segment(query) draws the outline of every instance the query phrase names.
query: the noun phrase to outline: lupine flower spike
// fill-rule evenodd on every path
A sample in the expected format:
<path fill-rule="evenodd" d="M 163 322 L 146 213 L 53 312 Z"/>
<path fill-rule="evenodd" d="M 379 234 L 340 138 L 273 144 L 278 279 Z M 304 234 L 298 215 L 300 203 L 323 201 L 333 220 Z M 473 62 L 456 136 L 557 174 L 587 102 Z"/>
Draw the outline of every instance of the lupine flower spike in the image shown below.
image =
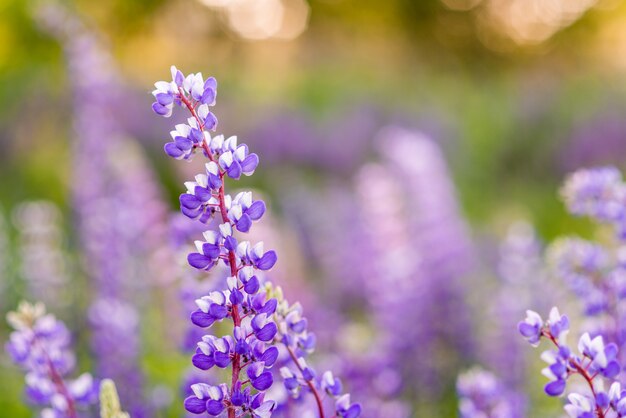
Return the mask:
<path fill-rule="evenodd" d="M 247 145 L 238 143 L 237 137 L 211 136 L 209 131 L 217 128 L 217 119 L 210 109 L 215 103 L 217 84 L 215 78 L 204 79 L 200 73 L 185 75 L 175 67 L 171 66 L 172 81 L 160 81 L 155 84 L 153 110 L 162 117 L 172 116 L 174 105 L 186 108 L 190 115 L 185 123 L 176 125 L 171 134 L 172 141 L 164 146 L 166 154 L 176 159 L 191 160 L 198 152 L 206 158 L 205 172 L 197 175 L 193 181 L 185 183 L 187 191 L 180 196 L 181 211 L 185 216 L 203 223 L 215 218 L 220 226 L 215 230 L 207 230 L 202 239 L 195 242 L 197 251 L 188 255 L 189 264 L 199 270 L 210 270 L 220 263 L 228 267 L 227 289 L 214 291 L 196 300 L 198 309 L 191 314 L 191 322 L 202 328 L 210 328 L 213 324 L 228 320 L 232 322 L 232 333 L 222 336 L 207 333 L 198 343 L 192 362 L 198 369 L 205 370 L 216 368 L 230 370 L 230 381 L 215 385 L 200 382 L 190 386 L 194 394 L 185 399 L 184 406 L 189 413 L 217 416 L 225 414 L 230 418 L 249 416 L 262 418 L 271 417 L 277 402 L 266 397 L 267 390 L 275 383 L 272 368 L 279 355 L 277 346 L 279 328 L 276 322 L 278 301 L 267 292 L 261 292 L 262 272 L 271 269 L 277 261 L 277 255 L 273 250 L 266 251 L 262 242 L 255 244 L 236 238 L 235 232 L 245 233 L 265 214 L 266 207 L 264 201 L 253 199 L 251 192 L 242 192 L 233 197 L 225 192 L 225 178 L 237 180 L 243 175 L 251 176 L 259 163 L 258 155 L 250 153 Z M 356 418 L 361 410 L 359 404 L 351 404 L 347 395 L 337 400 L 337 417 Z M 294 378 L 310 381 L 315 377 L 300 357 L 293 357 L 302 375 Z M 325 418 L 322 400 L 316 386 L 311 384 L 311 389 L 317 402 L 320 418 Z M 336 380 L 328 375 L 326 388 L 334 395 L 338 393 Z M 293 376 L 284 376 L 285 385 L 291 385 Z M 307 326 L 296 326 L 298 334 L 303 332 Z"/>
<path fill-rule="evenodd" d="M 619 417 L 626 417 L 626 392 L 621 391 L 620 383 L 615 380 L 621 369 L 617 360 L 618 348 L 614 343 L 605 344 L 601 334 L 592 338 L 588 333 L 583 333 L 578 342 L 578 355 L 566 344 L 566 336 L 569 331 L 569 321 L 566 315 L 560 315 L 558 308 L 552 308 L 548 320 L 544 321 L 538 313 L 527 310 L 527 318 L 518 325 L 519 332 L 534 346 L 538 346 L 542 338 L 552 342 L 553 349 L 543 352 L 541 357 L 548 365 L 541 373 L 550 380 L 543 390 L 550 396 L 560 396 L 565 392 L 567 382 L 573 374 L 581 376 L 588 388 L 588 393 L 570 393 L 564 409 L 571 418 L 605 418 L 612 416 L 608 412 L 613 411 Z M 604 388 L 607 381 L 610 385 L 610 390 L 606 393 Z"/>
<path fill-rule="evenodd" d="M 14 329 L 6 346 L 7 351 L 15 363 L 21 366 L 26 374 L 27 393 L 30 401 L 43 408 L 40 416 L 47 418 L 78 418 L 78 407 L 92 405 L 97 401 L 98 385 L 89 373 L 85 373 L 75 379 L 67 379 L 75 364 L 75 358 L 70 349 L 70 333 L 63 323 L 50 314 L 46 314 L 44 305 L 40 303 L 33 304 L 21 302 L 17 311 L 7 314 L 7 320 Z"/>

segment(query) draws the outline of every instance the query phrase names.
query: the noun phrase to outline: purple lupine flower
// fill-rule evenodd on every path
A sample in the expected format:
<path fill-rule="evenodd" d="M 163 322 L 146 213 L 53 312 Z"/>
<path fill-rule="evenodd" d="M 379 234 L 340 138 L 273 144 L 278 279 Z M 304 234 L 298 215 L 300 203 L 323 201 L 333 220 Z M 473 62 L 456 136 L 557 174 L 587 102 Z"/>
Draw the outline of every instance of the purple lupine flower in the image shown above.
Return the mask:
<path fill-rule="evenodd" d="M 42 416 L 79 418 L 79 409 L 97 403 L 99 384 L 87 372 L 74 379 L 68 378 L 75 366 L 75 358 L 70 346 L 71 340 L 69 330 L 51 314 L 46 314 L 44 305 L 40 303 L 32 304 L 21 302 L 17 310 L 6 315 L 8 322 L 14 329 L 5 347 L 15 363 L 22 367 L 26 374 L 26 392 L 30 401 L 42 408 Z"/>
<path fill-rule="evenodd" d="M 523 418 L 523 411 L 518 407 L 519 400 L 491 373 L 481 369 L 475 368 L 463 373 L 458 377 L 456 386 L 459 399 L 459 413 L 461 418 Z"/>
<path fill-rule="evenodd" d="M 136 305 L 149 281 L 164 283 L 170 271 L 168 260 L 159 257 L 166 235 L 165 212 L 154 177 L 140 151 L 126 136 L 115 116 L 124 105 L 122 88 L 112 64 L 112 60 L 97 37 L 59 5 L 42 6 L 39 14 L 48 30 L 59 39 L 65 49 L 74 97 L 74 124 L 76 135 L 74 151 L 73 202 L 78 221 L 78 229 L 84 252 L 84 267 L 93 288 L 94 301 L 90 305 L 89 319 L 93 321 L 92 348 L 95 355 L 96 376 L 112 378 L 119 388 L 122 402 L 133 417 L 139 418 L 151 415 L 151 408 L 143 393 L 143 374 L 138 360 L 141 338 L 138 327 L 139 312 Z"/>
<path fill-rule="evenodd" d="M 592 339 L 588 333 L 583 333 L 578 342 L 578 351 L 580 355 L 575 354 L 566 343 L 565 336 L 569 328 L 569 322 L 566 317 L 559 314 L 557 309 L 553 308 L 547 321 L 541 325 L 540 338 L 549 340 L 555 347 L 542 353 L 541 357 L 548 365 L 541 373 L 550 379 L 544 390 L 548 396 L 560 396 L 565 392 L 567 383 L 572 375 L 579 375 L 587 385 L 589 393 L 572 392 L 568 396 L 569 403 L 563 407 L 570 417 L 577 418 L 608 418 L 613 412 L 619 417 L 625 416 L 626 411 L 623 403 L 626 393 L 622 392 L 620 384 L 616 379 L 621 371 L 621 367 L 617 359 L 618 349 L 617 345 L 613 343 L 605 344 L 602 336 L 597 336 Z M 530 322 L 535 323 L 536 313 L 529 313 Z M 524 329 L 523 325 L 530 323 L 528 318 L 520 324 L 520 330 Z M 610 387 L 609 391 L 605 392 L 606 382 Z"/>
<path fill-rule="evenodd" d="M 441 150 L 434 142 L 420 133 L 393 127 L 382 129 L 377 138 L 385 164 L 365 166 L 357 180 L 360 216 L 374 252 L 374 271 L 369 273 L 364 282 L 365 286 L 369 286 L 367 295 L 380 330 L 390 335 L 382 338 L 382 343 L 395 352 L 396 369 L 404 375 L 405 382 L 416 382 L 411 389 L 427 398 L 440 391 L 444 379 L 452 380 L 456 374 L 457 362 L 463 356 L 468 356 L 473 344 L 468 322 L 467 307 L 462 296 L 465 292 L 462 278 L 471 268 L 471 252 L 466 227 L 458 209 L 453 188 Z M 457 354 L 439 363 L 433 361 L 435 354 L 443 346 Z M 423 356 L 414 357 L 414 345 L 418 340 Z M 386 307 L 391 305 L 403 308 L 401 317 Z M 393 335 L 403 335 L 402 339 L 393 338 Z"/>
<path fill-rule="evenodd" d="M 552 243 L 548 250 L 548 258 L 556 275 L 564 281 L 568 286 L 582 301 L 584 305 L 584 310 L 587 315 L 596 315 L 608 311 L 610 302 L 607 292 L 603 288 L 607 282 L 603 277 L 610 271 L 611 259 L 608 251 L 603 246 L 578 238 L 560 238 Z"/>
<path fill-rule="evenodd" d="M 353 351 L 344 343 L 333 349 L 341 358 L 342 375 L 349 373 L 353 395 L 362 399 L 364 408 L 374 416 L 380 404 L 381 417 L 391 409 L 399 416 L 409 416 L 407 409 L 397 403 L 392 407 L 388 401 L 399 399 L 401 392 L 418 394 L 422 403 L 434 402 L 435 395 L 456 375 L 457 361 L 471 351 L 471 338 L 467 315 L 459 313 L 466 310 L 461 277 L 470 267 L 471 252 L 467 235 L 455 201 L 454 192 L 440 151 L 433 142 L 419 134 L 398 129 L 388 129 L 377 138 L 384 162 L 366 165 L 355 179 L 356 193 L 336 185 L 325 195 L 310 197 L 310 192 L 292 197 L 287 203 L 289 209 L 298 211 L 297 220 L 319 243 L 334 242 L 334 250 L 329 252 L 326 244 L 315 247 L 315 239 L 309 239 L 313 262 L 321 263 L 325 275 L 336 280 L 328 280 L 323 287 L 325 305 L 338 305 L 338 314 L 348 316 L 358 311 L 375 324 L 376 333 L 373 337 L 364 332 L 366 341 Z M 456 355 L 438 362 L 436 353 L 442 346 Z M 323 343 L 336 338 L 336 331 L 328 334 L 322 328 L 319 332 Z M 375 347 L 375 351 L 394 352 L 393 357 L 367 351 L 368 347 Z M 417 341 L 424 356 L 414 356 Z M 344 328 L 353 332 L 356 328 L 353 321 Z M 457 311 L 447 310 L 446 306 L 455 306 Z M 382 371 L 386 379 L 378 378 Z"/>
<path fill-rule="evenodd" d="M 181 212 L 194 219 L 197 214 L 189 213 L 189 209 L 197 209 L 203 204 L 209 205 L 212 197 L 216 198 L 207 216 L 221 219 L 217 229 L 204 232 L 205 240 L 196 242 L 197 251 L 188 255 L 188 263 L 199 270 L 209 270 L 221 263 L 230 269 L 226 290 L 218 290 L 196 300 L 198 308 L 192 315 L 192 323 L 206 329 L 228 318 L 233 322 L 233 333 L 222 337 L 209 334 L 202 337 L 192 361 L 195 366 L 203 370 L 214 368 L 229 368 L 232 372 L 230 383 L 217 386 L 199 383 L 191 387 L 194 393 L 185 400 L 185 409 L 192 413 L 206 413 L 216 416 L 226 411 L 229 418 L 248 413 L 254 416 L 270 416 L 276 404 L 273 400 L 264 401 L 264 393 L 273 385 L 273 376 L 270 370 L 277 358 L 275 347 L 264 348 L 264 342 L 272 342 L 279 329 L 272 318 L 277 308 L 277 300 L 259 292 L 257 272 L 271 269 L 278 259 L 274 251 L 265 251 L 262 242 L 253 245 L 248 241 L 238 241 L 233 234 L 234 230 L 249 231 L 252 221 L 261 217 L 265 211 L 265 204 L 261 201 L 253 202 L 251 195 L 244 193 L 233 198 L 225 193 L 223 179 L 227 176 L 236 180 L 242 175 L 252 175 L 258 164 L 258 156 L 249 153 L 246 144 L 238 145 L 236 136 L 224 140 L 222 136 L 211 137 L 206 130 L 215 127 L 215 117 L 209 118 L 206 101 L 213 104 L 206 89 L 216 89 L 216 83 L 211 79 L 204 82 L 201 73 L 187 76 L 181 87 L 179 71 L 172 67 L 172 82 L 158 82 L 154 94 L 157 101 L 153 106 L 155 113 L 168 117 L 171 113 L 168 107 L 171 103 L 187 108 L 193 118 L 189 122 L 189 133 L 198 128 L 202 141 L 191 138 L 191 146 L 183 158 L 190 159 L 199 149 L 209 161 L 205 174 L 197 176 L 195 184 L 187 185 L 188 196 L 181 197 Z M 356 418 L 359 406 L 347 405 L 345 412 L 351 418 Z M 166 154 L 178 159 L 182 154 L 172 151 L 172 145 L 165 147 Z M 311 387 L 318 402 L 321 417 L 324 416 L 319 394 Z M 245 370 L 248 377 L 246 382 L 239 381 L 240 373 Z M 188 129 L 176 128 L 180 132 Z M 346 406 L 344 400 L 341 409 Z M 171 99 L 163 96 L 171 95 Z"/>
<path fill-rule="evenodd" d="M 529 306 L 544 310 L 549 307 L 548 301 L 555 293 L 549 286 L 547 271 L 543 260 L 542 247 L 532 226 L 524 221 L 517 221 L 509 227 L 506 237 L 499 245 L 499 257 L 497 263 L 497 282 L 492 290 L 481 285 L 481 292 L 493 295 L 489 308 L 489 322 L 484 336 L 480 342 L 480 362 L 488 369 L 492 371 L 497 379 L 511 392 L 516 392 L 515 398 L 518 402 L 516 409 L 523 409 L 524 396 L 522 396 L 528 378 L 529 368 L 524 341 L 517 337 L 516 324 Z M 545 290 L 541 293 L 535 290 L 540 287 Z M 530 336 L 539 330 L 531 329 Z"/>
<path fill-rule="evenodd" d="M 568 172 L 574 171 L 580 167 L 591 167 L 600 164 L 622 164 L 626 155 L 626 143 L 624 139 L 626 135 L 626 123 L 623 118 L 622 112 L 619 106 L 609 102 L 600 108 L 589 118 L 581 119 L 574 128 L 570 138 L 563 142 L 563 146 L 556 155 L 560 166 Z"/>
<path fill-rule="evenodd" d="M 65 257 L 61 247 L 64 242 L 63 230 L 59 224 L 61 220 L 61 214 L 59 210 L 53 203 L 45 201 L 22 202 L 14 211 L 13 216 L 14 223 L 18 231 L 18 238 L 20 265 L 20 274 L 27 283 L 29 293 L 36 299 L 41 301 L 48 306 L 54 306 L 59 307 L 68 304 L 68 261 Z"/>
<path fill-rule="evenodd" d="M 626 187 L 620 171 L 613 167 L 601 167 L 599 168 L 579 170 L 570 175 L 563 186 L 562 194 L 568 209 L 572 214 L 580 216 L 589 216 L 600 221 L 614 224 L 618 230 L 620 234 L 626 233 Z"/>
<path fill-rule="evenodd" d="M 275 339 L 287 353 L 292 362 L 289 366 L 282 367 L 280 371 L 285 389 L 296 399 L 300 397 L 303 391 L 309 391 L 313 393 L 318 404 L 319 414 L 323 417 L 323 408 L 321 404 L 319 393 L 323 393 L 335 399 L 335 413 L 337 417 L 350 418 L 357 418 L 361 413 L 361 405 L 357 403 L 350 403 L 350 394 L 343 394 L 341 381 L 333 376 L 332 372 L 326 371 L 320 377 L 306 362 L 306 356 L 315 349 L 316 339 L 314 334 L 308 332 L 306 319 L 302 315 L 302 306 L 298 303 L 291 305 L 284 298 L 280 287 L 273 288 L 269 282 L 266 286 L 269 294 L 273 295 L 278 302 L 274 316 L 278 329 Z"/>

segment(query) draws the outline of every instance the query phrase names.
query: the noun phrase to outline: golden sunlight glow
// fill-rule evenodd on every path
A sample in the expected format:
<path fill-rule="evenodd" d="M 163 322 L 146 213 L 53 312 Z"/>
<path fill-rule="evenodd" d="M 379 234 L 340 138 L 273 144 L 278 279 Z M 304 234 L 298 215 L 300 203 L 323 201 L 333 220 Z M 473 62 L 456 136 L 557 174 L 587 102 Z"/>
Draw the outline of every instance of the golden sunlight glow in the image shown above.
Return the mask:
<path fill-rule="evenodd" d="M 201 4 L 224 13 L 229 28 L 241 38 L 252 40 L 259 40 L 275 38 L 286 39 L 295 39 L 307 29 L 310 8 L 306 0 L 198 0 Z"/>

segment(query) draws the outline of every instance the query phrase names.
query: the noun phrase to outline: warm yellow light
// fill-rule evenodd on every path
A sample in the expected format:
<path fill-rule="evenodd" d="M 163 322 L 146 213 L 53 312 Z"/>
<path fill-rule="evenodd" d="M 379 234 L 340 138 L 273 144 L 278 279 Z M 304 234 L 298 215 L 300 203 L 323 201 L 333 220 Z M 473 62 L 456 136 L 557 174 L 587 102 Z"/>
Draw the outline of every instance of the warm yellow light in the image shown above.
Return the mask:
<path fill-rule="evenodd" d="M 597 0 L 489 0 L 486 4 L 485 10 L 486 16 L 485 20 L 518 44 L 537 44 L 545 41 L 562 29 L 572 24 L 597 3 Z"/>
<path fill-rule="evenodd" d="M 294 39 L 303 33 L 307 28 L 310 8 L 306 0 L 197 0 L 202 4 L 210 8 L 215 9 L 224 14 L 231 30 L 242 38 L 253 40 L 260 40 L 272 38 Z"/>

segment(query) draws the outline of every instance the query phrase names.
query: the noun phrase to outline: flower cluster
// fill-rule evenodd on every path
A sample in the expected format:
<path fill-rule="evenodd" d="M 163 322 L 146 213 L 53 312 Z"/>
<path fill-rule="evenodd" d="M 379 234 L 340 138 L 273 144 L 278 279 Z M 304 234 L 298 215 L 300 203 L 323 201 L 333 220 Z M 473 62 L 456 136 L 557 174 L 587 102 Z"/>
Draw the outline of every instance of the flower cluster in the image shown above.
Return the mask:
<path fill-rule="evenodd" d="M 585 393 L 569 393 L 568 402 L 564 408 L 571 418 L 607 418 L 610 410 L 620 417 L 626 416 L 626 392 L 622 392 L 620 384 L 616 379 L 621 370 L 617 357 L 619 348 L 613 343 L 605 344 L 603 337 L 599 335 L 592 338 L 588 333 L 583 333 L 578 342 L 578 355 L 566 344 L 566 337 L 569 330 L 569 321 L 567 316 L 560 314 L 557 308 L 552 308 L 548 320 L 544 321 L 538 313 L 527 310 L 527 317 L 518 326 L 520 333 L 534 346 L 538 346 L 542 339 L 547 339 L 554 345 L 553 349 L 543 352 L 541 357 L 547 364 L 542 373 L 551 380 L 543 390 L 550 396 L 560 396 L 565 392 L 567 381 L 574 375 L 579 375 L 586 383 L 589 390 Z M 604 390 L 606 381 L 611 384 L 608 393 Z"/>
<path fill-rule="evenodd" d="M 606 341 L 616 343 L 620 349 L 623 362 L 626 351 L 622 349 L 626 340 L 626 329 L 624 325 L 624 300 L 626 296 L 626 253 L 623 246 L 624 235 L 620 232 L 616 245 L 608 245 L 597 243 L 574 237 L 561 238 L 554 242 L 548 250 L 548 259 L 555 275 L 563 280 L 570 289 L 582 302 L 585 315 L 590 318 L 588 330 L 592 335 L 602 334 Z M 601 222 L 609 222 L 622 232 L 624 224 L 623 215 L 625 200 L 626 187 L 618 170 L 609 167 L 577 171 L 571 175 L 563 188 L 563 194 L 569 211 L 575 215 L 588 215 Z"/>
<path fill-rule="evenodd" d="M 95 375 L 100 378 L 112 378 L 119 388 L 122 402 L 134 418 L 145 418 L 154 416 L 152 403 L 146 395 L 144 376 L 140 359 L 142 343 L 139 322 L 145 298 L 139 296 L 149 286 L 158 282 L 163 283 L 171 270 L 163 245 L 165 241 L 164 216 L 167 208 L 160 199 L 159 186 L 141 151 L 131 139 L 124 125 L 120 109 L 128 113 L 128 92 L 123 88 L 112 58 L 96 33 L 84 25 L 79 18 L 58 2 L 43 2 L 36 8 L 43 27 L 58 40 L 64 50 L 73 94 L 73 120 L 75 135 L 73 143 L 72 207 L 81 251 L 81 264 L 88 279 L 92 299 L 88 305 L 88 314 Z"/>
<path fill-rule="evenodd" d="M 8 322 L 15 330 L 11 335 L 6 347 L 14 362 L 22 367 L 26 374 L 27 394 L 34 404 L 44 407 L 41 417 L 52 418 L 78 418 L 78 406 L 86 406 L 96 403 L 98 395 L 98 385 L 90 374 L 86 373 L 73 380 L 65 378 L 75 367 L 75 358 L 70 349 L 70 333 L 63 323 L 50 314 L 46 314 L 44 305 L 21 302 L 17 310 L 6 315 Z"/>
<path fill-rule="evenodd" d="M 521 418 L 523 414 L 519 407 L 517 400 L 509 393 L 501 382 L 491 373 L 479 368 L 474 368 L 460 375 L 457 380 L 457 392 L 460 398 L 459 407 L 460 418 Z"/>
<path fill-rule="evenodd" d="M 575 215 L 592 217 L 600 221 L 614 224 L 622 236 L 626 231 L 626 185 L 623 181 L 621 173 L 615 167 L 599 167 L 601 168 L 585 169 L 574 172 L 566 181 L 562 191 L 563 197 L 570 212 Z"/>
<path fill-rule="evenodd" d="M 552 243 L 548 250 L 548 259 L 555 275 L 563 280 L 566 284 L 583 303 L 585 315 L 594 316 L 614 311 L 617 302 L 626 296 L 626 277 L 621 266 L 614 266 L 613 257 L 609 250 L 603 246 L 580 238 L 571 237 L 569 238 L 561 238 Z"/>
<path fill-rule="evenodd" d="M 271 283 L 266 283 L 266 292 L 279 302 L 273 318 L 278 326 L 278 330 L 275 339 L 287 353 L 294 367 L 284 366 L 280 368 L 280 373 L 284 380 L 284 387 L 292 397 L 296 399 L 300 398 L 302 391 L 310 391 L 314 395 L 319 408 L 322 408 L 322 400 L 319 393 L 324 393 L 332 397 L 335 401 L 335 413 L 337 417 L 348 418 L 357 418 L 361 412 L 361 406 L 357 403 L 351 403 L 349 394 L 342 394 L 343 387 L 340 380 L 334 376 L 331 371 L 326 371 L 320 376 L 307 364 L 305 357 L 315 349 L 316 338 L 313 333 L 308 332 L 308 320 L 302 316 L 304 308 L 298 303 L 291 304 L 284 298 L 281 287 L 272 287 Z M 323 409 L 318 411 L 323 417 Z"/>
<path fill-rule="evenodd" d="M 271 269 L 277 261 L 276 252 L 265 250 L 262 242 L 255 244 L 235 238 L 234 231 L 249 232 L 253 221 L 261 219 L 266 209 L 264 201 L 253 199 L 251 192 L 242 192 L 233 197 L 225 193 L 224 182 L 226 177 L 236 180 L 243 175 L 252 175 L 258 164 L 258 156 L 250 152 L 245 144 L 238 144 L 236 137 L 211 136 L 208 131 L 216 128 L 217 118 L 208 109 L 215 104 L 217 83 L 213 77 L 204 81 L 200 73 L 184 76 L 179 70 L 171 66 L 172 81 L 155 83 L 153 110 L 159 115 L 170 117 L 175 104 L 185 108 L 192 114 L 185 124 L 179 124 L 171 134 L 173 141 L 165 145 L 165 153 L 176 159 L 191 159 L 200 150 L 207 160 L 205 172 L 196 176 L 195 181 L 186 183 L 187 192 L 180 196 L 181 212 L 188 217 L 206 223 L 213 218 L 218 227 L 203 233 L 204 240 L 195 241 L 197 251 L 188 255 L 189 264 L 199 270 L 210 270 L 221 262 L 229 269 L 225 290 L 216 290 L 196 300 L 198 309 L 191 314 L 191 322 L 202 328 L 208 328 L 225 320 L 232 320 L 233 332 L 222 336 L 207 334 L 199 340 L 192 362 L 199 370 L 220 369 L 231 369 L 230 382 L 216 385 L 201 382 L 191 385 L 192 394 L 184 401 L 185 409 L 191 413 L 215 416 L 226 414 L 231 418 L 247 415 L 255 417 L 270 417 L 277 403 L 266 398 L 266 392 L 273 384 L 274 376 L 271 369 L 280 354 L 275 344 L 279 329 L 274 319 L 279 301 L 261 290 L 261 272 Z M 355 418 L 353 406 L 345 399 L 340 402 L 344 416 Z M 320 402 L 320 418 L 325 417 Z"/>

